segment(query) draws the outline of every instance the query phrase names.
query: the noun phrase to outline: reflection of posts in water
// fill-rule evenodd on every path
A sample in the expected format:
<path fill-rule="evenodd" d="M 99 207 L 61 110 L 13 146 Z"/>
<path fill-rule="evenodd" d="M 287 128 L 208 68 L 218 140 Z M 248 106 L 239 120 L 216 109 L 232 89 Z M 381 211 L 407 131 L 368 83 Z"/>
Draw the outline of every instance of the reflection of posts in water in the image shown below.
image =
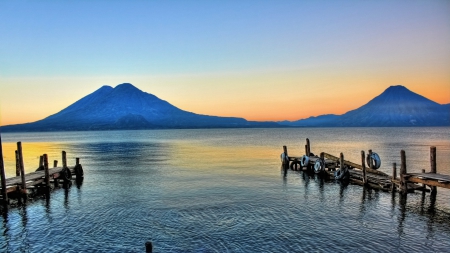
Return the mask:
<path fill-rule="evenodd" d="M 394 192 L 395 192 L 396 188 L 397 171 L 396 163 L 393 163 L 392 174 L 391 187 L 391 191 Z"/>
<path fill-rule="evenodd" d="M 398 233 L 400 237 L 403 233 L 403 229 L 404 227 L 403 225 L 406 215 L 406 210 L 407 194 L 400 194 L 399 197 L 399 208 L 400 214 L 398 222 Z"/>

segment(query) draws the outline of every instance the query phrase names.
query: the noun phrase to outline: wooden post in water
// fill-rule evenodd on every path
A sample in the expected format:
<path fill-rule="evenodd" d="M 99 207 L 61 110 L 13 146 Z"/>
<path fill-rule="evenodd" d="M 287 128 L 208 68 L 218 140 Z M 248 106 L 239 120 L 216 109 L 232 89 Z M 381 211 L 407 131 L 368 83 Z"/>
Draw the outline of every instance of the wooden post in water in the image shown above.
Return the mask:
<path fill-rule="evenodd" d="M 4 167 L 3 153 L 2 148 L 1 133 L 0 136 L 0 167 L 1 185 L 2 189 L 1 192 L 3 199 L 3 204 L 6 209 L 8 205 L 8 197 L 6 187 L 6 179 Z"/>
<path fill-rule="evenodd" d="M 365 186 L 368 182 L 367 181 L 366 169 L 365 162 L 365 153 L 362 149 L 361 153 L 362 171 L 363 183 Z"/>
<path fill-rule="evenodd" d="M 370 148 L 368 151 L 369 158 L 368 161 L 368 166 L 370 169 L 374 169 L 372 167 L 373 163 L 372 156 L 372 151 Z"/>
<path fill-rule="evenodd" d="M 344 167 L 344 156 L 342 152 L 340 154 L 340 165 L 341 173 L 343 171 Z"/>
<path fill-rule="evenodd" d="M 431 168 L 430 172 L 433 173 L 437 173 L 436 162 L 436 148 L 437 147 L 434 146 L 430 147 L 430 162 Z M 438 193 L 437 192 L 437 188 L 436 186 L 432 186 L 431 188 L 431 192 L 434 194 Z"/>
<path fill-rule="evenodd" d="M 67 165 L 66 152 L 64 151 L 62 151 L 62 164 L 63 168 L 67 167 Z"/>
<path fill-rule="evenodd" d="M 43 163 L 45 174 L 46 193 L 49 193 L 50 187 L 49 170 L 48 158 L 47 154 L 44 154 L 43 157 Z"/>
<path fill-rule="evenodd" d="M 43 168 L 44 164 L 44 158 L 45 157 L 41 156 L 40 155 L 39 164 L 38 168 L 42 168 L 41 167 Z"/>
<path fill-rule="evenodd" d="M 407 194 L 408 189 L 407 186 L 406 173 L 407 175 L 406 158 L 405 151 L 403 150 L 401 150 L 401 164 L 400 173 L 401 187 L 401 191 L 403 194 Z"/>
<path fill-rule="evenodd" d="M 282 160 L 282 165 L 284 173 L 284 177 L 286 177 L 288 168 L 289 168 L 289 160 L 286 159 L 288 156 L 287 146 L 283 146 L 283 151 L 285 159 Z M 77 158 L 77 165 L 79 162 L 79 158 Z"/>
<path fill-rule="evenodd" d="M 57 167 L 58 163 L 58 161 L 56 160 L 54 160 L 53 165 L 53 167 Z"/>
<path fill-rule="evenodd" d="M 80 163 L 80 158 L 76 158 L 76 165 L 79 165 Z"/>
<path fill-rule="evenodd" d="M 18 152 L 16 149 L 15 151 L 16 167 L 16 176 L 20 176 L 20 164 Z"/>
<path fill-rule="evenodd" d="M 310 142 L 309 138 L 306 138 L 307 153 L 305 154 L 308 156 L 310 156 L 311 150 L 310 146 Z"/>
<path fill-rule="evenodd" d="M 22 184 L 22 188 L 21 190 L 24 195 L 25 193 L 25 198 L 23 199 L 26 199 L 26 185 L 25 174 L 24 163 L 23 159 L 22 146 L 21 142 L 17 142 L 17 148 L 19 159 L 19 163 L 21 176 Z"/>
<path fill-rule="evenodd" d="M 391 182 L 392 180 L 391 190 L 394 191 L 395 191 L 396 187 L 396 185 L 394 181 L 396 180 L 397 176 L 397 172 L 396 163 L 393 163 L 392 174 L 392 178 Z"/>
<path fill-rule="evenodd" d="M 326 167 L 325 158 L 325 153 L 323 152 L 320 153 L 320 158 L 323 163 L 324 167 L 323 170 L 324 168 L 324 172 Z M 329 168 L 328 170 L 330 170 Z"/>

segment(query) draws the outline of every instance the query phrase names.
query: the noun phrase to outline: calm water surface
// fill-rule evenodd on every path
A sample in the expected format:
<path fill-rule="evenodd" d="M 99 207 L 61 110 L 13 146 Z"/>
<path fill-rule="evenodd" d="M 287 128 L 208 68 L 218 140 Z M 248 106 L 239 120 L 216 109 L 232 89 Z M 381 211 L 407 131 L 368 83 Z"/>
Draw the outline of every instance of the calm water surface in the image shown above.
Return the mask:
<path fill-rule="evenodd" d="M 47 153 L 50 160 L 60 160 L 61 150 L 68 151 L 69 165 L 74 165 L 75 157 L 81 157 L 86 179 L 80 187 L 73 185 L 69 190 L 55 189 L 48 201 L 38 197 L 24 206 L 13 208 L 4 215 L 0 229 L 0 252 L 145 252 L 144 242 L 151 240 L 154 244 L 154 252 L 424 252 L 450 252 L 450 192 L 439 187 L 436 199 L 418 192 L 401 199 L 399 195 L 367 189 L 354 185 L 344 185 L 300 172 L 290 171 L 286 178 L 282 177 L 279 158 L 283 145 L 287 145 L 290 156 L 304 154 L 305 138 L 310 138 L 313 153 L 326 152 L 337 155 L 342 151 L 348 160 L 360 162 L 360 151 L 371 149 L 379 154 L 382 160 L 381 170 L 390 174 L 393 162 L 400 163 L 400 149 L 406 150 L 408 172 L 419 172 L 430 167 L 429 154 L 430 146 L 437 146 L 437 171 L 450 175 L 450 128 L 316 128 L 312 129 L 238 129 L 119 131 L 2 134 L 5 163 L 8 177 L 15 175 L 14 152 L 17 140 L 23 143 L 26 170 L 30 172 L 36 170 L 40 154 Z"/>

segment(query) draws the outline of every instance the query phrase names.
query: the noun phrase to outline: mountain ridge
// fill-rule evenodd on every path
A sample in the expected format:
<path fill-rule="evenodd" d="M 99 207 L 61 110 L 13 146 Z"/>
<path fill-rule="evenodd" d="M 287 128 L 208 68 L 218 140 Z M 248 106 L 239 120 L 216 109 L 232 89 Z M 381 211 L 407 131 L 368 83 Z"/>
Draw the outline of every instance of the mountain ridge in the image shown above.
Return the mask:
<path fill-rule="evenodd" d="M 2 127 L 2 131 L 52 131 L 85 130 L 105 130 L 138 129 L 183 128 L 207 128 L 248 127 L 275 127 L 279 124 L 272 122 L 256 122 L 248 121 L 242 118 L 232 117 L 221 117 L 197 114 L 179 109 L 168 102 L 159 98 L 152 94 L 144 92 L 129 83 L 118 84 L 115 88 L 108 86 L 103 86 L 60 111 L 41 120 L 35 122 L 23 124 L 6 126 Z"/>
<path fill-rule="evenodd" d="M 323 115 L 287 122 L 278 122 L 288 126 L 329 127 L 389 127 L 412 126 L 450 126 L 450 114 L 449 110 L 450 106 L 439 104 L 420 95 L 411 91 L 402 85 L 389 86 L 385 91 L 362 106 L 341 115 L 335 115 L 331 116 Z"/>

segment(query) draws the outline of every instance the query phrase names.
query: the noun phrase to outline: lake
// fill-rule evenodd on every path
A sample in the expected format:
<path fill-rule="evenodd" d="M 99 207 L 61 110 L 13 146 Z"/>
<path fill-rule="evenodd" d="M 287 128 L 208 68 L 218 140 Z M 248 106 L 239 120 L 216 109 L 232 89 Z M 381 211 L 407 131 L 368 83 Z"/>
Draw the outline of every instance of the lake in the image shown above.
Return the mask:
<path fill-rule="evenodd" d="M 86 176 L 82 185 L 53 191 L 49 200 L 37 198 L 22 206 L 12 208 L 4 215 L 0 229 L 0 252 L 145 252 L 145 241 L 152 241 L 156 252 L 423 252 L 450 252 L 450 191 L 439 187 L 436 199 L 420 192 L 408 194 L 406 199 L 397 194 L 365 189 L 361 186 L 324 180 L 316 175 L 292 171 L 284 178 L 280 169 L 280 156 L 283 144 L 287 146 L 289 154 L 297 156 L 304 154 L 305 138 L 311 139 L 311 152 L 318 154 L 323 151 L 337 156 L 343 151 L 345 159 L 359 163 L 361 150 L 377 152 L 382 160 L 381 171 L 391 174 L 392 163 L 400 164 L 400 151 L 405 149 L 408 172 L 430 171 L 430 146 L 437 146 L 437 173 L 450 174 L 450 128 L 305 128 L 283 129 L 211 129 L 177 130 L 109 131 L 41 133 L 2 133 L 4 157 L 7 177 L 15 176 L 14 152 L 17 141 L 22 141 L 26 172 L 32 172 L 38 167 L 40 154 L 48 153 L 50 162 L 57 159 L 61 165 L 61 150 L 67 151 L 70 166 L 74 165 L 76 156 L 80 158 Z"/>

